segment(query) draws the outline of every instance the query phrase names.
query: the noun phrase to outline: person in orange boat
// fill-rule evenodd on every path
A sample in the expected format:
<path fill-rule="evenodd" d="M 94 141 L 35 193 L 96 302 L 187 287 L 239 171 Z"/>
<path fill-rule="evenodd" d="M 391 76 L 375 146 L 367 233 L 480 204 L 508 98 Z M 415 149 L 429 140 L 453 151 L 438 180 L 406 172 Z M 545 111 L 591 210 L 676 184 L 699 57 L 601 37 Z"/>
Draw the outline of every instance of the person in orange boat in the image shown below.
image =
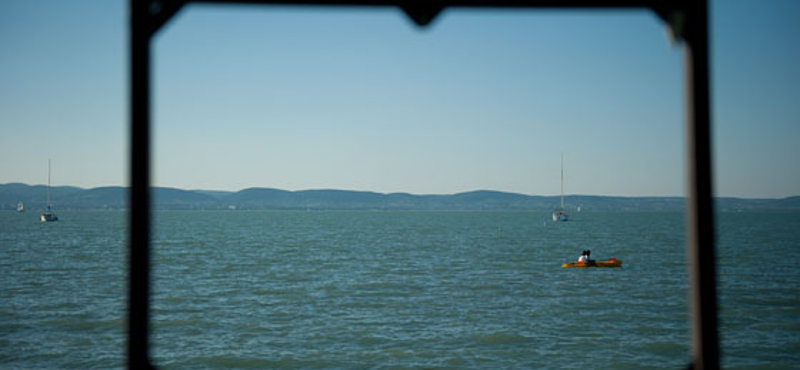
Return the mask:
<path fill-rule="evenodd" d="M 592 265 L 596 264 L 596 261 L 590 258 L 591 254 L 591 252 L 592 251 L 588 250 L 586 252 L 586 263 L 590 265 Z"/>
<path fill-rule="evenodd" d="M 585 249 L 580 256 L 577 261 L 578 264 L 586 263 L 588 259 L 587 251 Z"/>
<path fill-rule="evenodd" d="M 591 259 L 590 258 L 591 251 L 589 250 L 585 250 L 578 259 L 577 263 L 582 264 L 595 264 L 595 261 Z"/>

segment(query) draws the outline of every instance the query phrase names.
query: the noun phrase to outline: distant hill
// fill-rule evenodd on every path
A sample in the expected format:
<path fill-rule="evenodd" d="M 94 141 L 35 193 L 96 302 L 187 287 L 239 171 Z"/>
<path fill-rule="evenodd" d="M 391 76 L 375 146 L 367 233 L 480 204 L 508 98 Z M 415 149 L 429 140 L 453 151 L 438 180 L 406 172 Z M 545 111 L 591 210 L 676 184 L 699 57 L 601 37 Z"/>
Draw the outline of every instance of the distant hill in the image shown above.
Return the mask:
<path fill-rule="evenodd" d="M 521 210 L 550 211 L 558 207 L 560 200 L 558 196 L 534 196 L 506 192 L 483 190 L 446 195 L 417 195 L 405 193 L 383 193 L 329 189 L 291 191 L 269 188 L 250 188 L 235 192 L 178 189 L 155 187 L 152 192 L 154 209 L 229 209 L 248 210 L 279 209 L 384 210 Z M 683 211 L 685 200 L 681 197 L 621 197 L 570 195 L 566 197 L 568 207 L 573 213 L 578 205 L 585 211 Z M 128 189 L 123 187 L 101 187 L 89 189 L 63 186 L 51 188 L 52 202 L 56 210 L 81 209 L 126 209 Z M 29 185 L 17 183 L 0 184 L 0 209 L 7 210 L 15 209 L 17 203 L 23 202 L 27 210 L 42 209 L 46 202 L 46 187 L 42 185 Z M 779 199 L 715 198 L 717 209 L 723 211 L 800 211 L 800 196 Z"/>

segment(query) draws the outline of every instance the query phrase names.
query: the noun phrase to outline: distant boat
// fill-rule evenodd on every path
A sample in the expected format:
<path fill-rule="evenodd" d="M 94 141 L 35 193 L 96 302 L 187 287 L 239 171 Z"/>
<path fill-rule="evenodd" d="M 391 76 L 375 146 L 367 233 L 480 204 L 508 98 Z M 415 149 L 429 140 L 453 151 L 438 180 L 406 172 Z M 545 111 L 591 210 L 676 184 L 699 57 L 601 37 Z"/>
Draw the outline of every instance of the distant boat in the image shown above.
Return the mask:
<path fill-rule="evenodd" d="M 50 196 L 50 186 L 51 178 L 50 174 L 51 170 L 50 161 L 48 158 L 48 175 L 47 198 L 47 203 L 45 212 L 40 216 L 41 222 L 50 222 L 57 221 L 58 217 L 52 212 L 52 208 Z"/>
<path fill-rule="evenodd" d="M 24 206 L 22 202 L 18 203 L 17 207 L 17 211 L 20 212 L 24 212 Z"/>
<path fill-rule="evenodd" d="M 568 221 L 569 218 L 565 210 L 565 206 L 563 186 L 564 185 L 563 166 L 563 152 L 561 158 L 561 208 L 557 211 L 552 213 L 552 218 L 554 222 L 564 221 Z"/>

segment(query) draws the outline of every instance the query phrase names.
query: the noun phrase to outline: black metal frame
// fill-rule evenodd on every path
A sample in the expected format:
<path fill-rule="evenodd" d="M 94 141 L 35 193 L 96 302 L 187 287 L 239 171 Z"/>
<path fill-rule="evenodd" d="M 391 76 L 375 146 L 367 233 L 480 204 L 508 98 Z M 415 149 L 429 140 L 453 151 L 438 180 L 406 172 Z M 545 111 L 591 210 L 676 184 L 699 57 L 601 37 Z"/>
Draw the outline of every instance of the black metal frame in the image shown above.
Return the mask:
<path fill-rule="evenodd" d="M 149 346 L 150 190 L 150 42 L 154 34 L 186 3 L 232 3 L 400 7 L 418 26 L 426 26 L 444 7 L 506 8 L 652 9 L 665 21 L 676 41 L 682 41 L 685 49 L 686 138 L 687 192 L 686 215 L 687 252 L 690 286 L 690 310 L 692 333 L 692 362 L 689 367 L 695 369 L 718 369 L 720 364 L 717 327 L 716 274 L 715 268 L 710 117 L 708 16 L 707 0 L 543 0 L 438 0 L 424 2 L 377 0 L 348 1 L 302 0 L 129 0 L 130 13 L 130 130 L 130 151 L 129 280 L 127 343 L 127 365 L 129 369 L 154 369 L 149 360 Z"/>

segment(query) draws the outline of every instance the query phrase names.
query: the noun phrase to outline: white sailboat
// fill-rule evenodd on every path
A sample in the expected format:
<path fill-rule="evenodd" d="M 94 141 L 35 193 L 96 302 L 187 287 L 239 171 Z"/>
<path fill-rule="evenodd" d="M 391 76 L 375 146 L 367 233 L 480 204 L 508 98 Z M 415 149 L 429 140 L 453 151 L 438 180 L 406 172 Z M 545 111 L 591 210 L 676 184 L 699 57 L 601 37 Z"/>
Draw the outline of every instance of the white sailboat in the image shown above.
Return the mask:
<path fill-rule="evenodd" d="M 17 211 L 20 212 L 24 212 L 24 206 L 22 202 L 19 202 L 17 206 Z"/>
<path fill-rule="evenodd" d="M 58 217 L 52 212 L 51 205 L 50 193 L 51 171 L 50 159 L 48 159 L 48 175 L 47 198 L 47 203 L 45 212 L 40 216 L 41 222 L 48 222 L 57 221 Z"/>
<path fill-rule="evenodd" d="M 553 212 L 552 217 L 554 222 L 564 221 L 568 221 L 569 218 L 565 210 L 565 204 L 563 187 L 564 185 L 563 159 L 563 152 L 561 158 L 561 206 L 560 210 Z"/>

